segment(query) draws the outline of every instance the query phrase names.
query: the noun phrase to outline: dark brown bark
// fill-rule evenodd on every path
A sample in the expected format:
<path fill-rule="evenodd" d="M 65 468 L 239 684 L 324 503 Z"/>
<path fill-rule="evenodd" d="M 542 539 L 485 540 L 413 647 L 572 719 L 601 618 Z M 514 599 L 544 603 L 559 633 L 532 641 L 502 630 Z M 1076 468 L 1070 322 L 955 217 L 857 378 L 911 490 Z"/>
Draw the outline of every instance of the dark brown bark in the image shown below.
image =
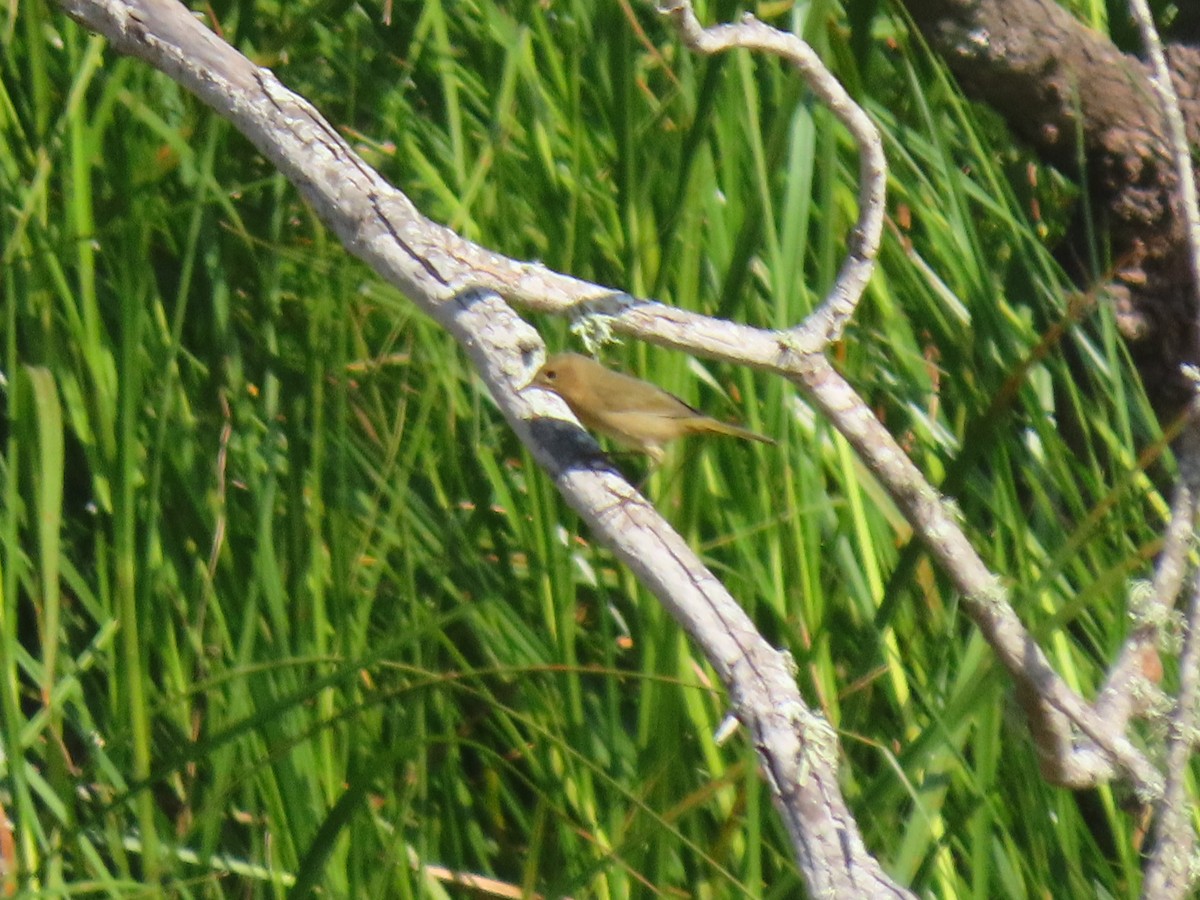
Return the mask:
<path fill-rule="evenodd" d="M 929 44 L 942 55 L 968 95 L 993 107 L 1044 160 L 1081 180 L 1108 243 L 1112 270 L 1103 274 L 1119 320 L 1150 397 L 1162 417 L 1171 419 L 1190 398 L 1190 387 L 1180 372 L 1180 364 L 1200 361 L 1195 286 L 1190 275 L 1176 191 L 1176 176 L 1166 150 L 1165 130 L 1146 65 L 1118 49 L 1108 38 L 1084 26 L 1053 0 L 905 0 L 905 5 Z M 1167 49 L 1191 144 L 1200 144 L 1200 50 L 1173 44 Z M 1079 261 L 1092 258 L 1084 246 L 1063 247 L 1062 259 L 1080 282 L 1094 281 L 1102 273 L 1086 272 Z"/>

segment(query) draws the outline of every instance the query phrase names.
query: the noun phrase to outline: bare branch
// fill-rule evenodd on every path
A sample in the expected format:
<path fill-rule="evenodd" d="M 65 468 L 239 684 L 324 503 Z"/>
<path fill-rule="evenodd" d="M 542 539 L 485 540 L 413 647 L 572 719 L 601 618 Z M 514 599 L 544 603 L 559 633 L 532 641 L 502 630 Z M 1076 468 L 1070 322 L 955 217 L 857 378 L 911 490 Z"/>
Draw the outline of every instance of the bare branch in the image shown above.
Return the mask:
<path fill-rule="evenodd" d="M 838 340 L 855 309 L 872 275 L 880 243 L 885 205 L 887 167 L 881 138 L 872 121 L 824 65 L 817 54 L 798 36 L 772 28 L 747 13 L 739 24 L 702 28 L 688 0 L 664 0 L 659 9 L 672 20 L 686 45 L 697 52 L 709 55 L 736 48 L 769 52 L 793 64 L 814 92 L 846 127 L 854 138 L 860 154 L 859 222 L 849 237 L 847 255 L 832 289 L 822 306 L 806 319 L 803 330 L 819 335 L 825 344 Z"/>
<path fill-rule="evenodd" d="M 1193 811 L 1188 801 L 1189 764 L 1197 741 L 1197 723 L 1200 716 L 1200 579 L 1194 579 L 1187 619 L 1187 633 L 1180 659 L 1180 687 L 1176 707 L 1171 716 L 1168 740 L 1166 785 L 1156 828 L 1156 842 L 1143 885 L 1142 897 L 1163 900 L 1191 896 L 1197 880 L 1193 859 L 1196 847 Z"/>
<path fill-rule="evenodd" d="M 1177 95 L 1163 49 L 1146 0 L 1131 0 L 1131 7 L 1140 30 L 1152 67 L 1151 81 L 1158 96 L 1165 123 L 1171 156 L 1177 171 L 1179 197 L 1183 210 L 1194 288 L 1200 301 L 1200 207 L 1185 126 Z M 1196 314 L 1200 317 L 1200 302 L 1196 303 Z"/>
<path fill-rule="evenodd" d="M 1186 620 L 1186 638 L 1180 658 L 1180 686 L 1175 708 L 1168 722 L 1166 787 L 1158 812 L 1155 844 L 1143 887 L 1143 896 L 1159 898 L 1188 897 L 1197 879 L 1192 860 L 1197 844 L 1187 797 L 1187 778 L 1200 720 L 1200 580 L 1194 580 L 1190 605 Z M 1153 67 L 1152 79 L 1164 115 L 1171 154 L 1176 168 L 1194 286 L 1200 299 L 1200 217 L 1193 169 L 1182 115 L 1163 49 L 1145 0 L 1132 0 L 1131 6 Z M 1158 568 L 1161 589 L 1152 596 L 1161 620 L 1172 609 L 1183 581 L 1187 551 L 1191 546 L 1197 510 L 1197 490 L 1200 486 L 1200 442 L 1193 429 L 1185 436 L 1181 454 L 1182 470 L 1164 554 Z"/>
<path fill-rule="evenodd" d="M 1143 897 L 1170 898 L 1189 896 L 1198 879 L 1194 859 L 1196 839 L 1188 797 L 1190 763 L 1200 727 L 1200 579 L 1193 575 L 1192 594 L 1186 619 L 1184 646 L 1179 660 L 1180 682 L 1175 707 L 1168 721 L 1165 791 L 1157 811 L 1156 839 L 1143 887 Z M 1132 0 L 1131 7 L 1149 56 L 1152 72 L 1151 78 L 1165 123 L 1169 151 L 1176 170 L 1178 201 L 1182 208 L 1186 253 L 1191 268 L 1193 295 L 1193 314 L 1200 325 L 1200 217 L 1191 152 L 1177 94 L 1158 33 L 1145 0 Z M 1154 595 L 1149 599 L 1157 613 L 1130 641 L 1144 643 L 1156 624 L 1164 625 L 1184 581 L 1187 551 L 1192 548 L 1200 487 L 1200 440 L 1194 415 L 1180 446 L 1181 471 L 1164 553 L 1159 562 Z"/>
<path fill-rule="evenodd" d="M 1145 711 L 1153 704 L 1158 693 L 1146 671 L 1148 665 L 1157 676 L 1157 650 L 1184 582 L 1187 569 L 1187 555 L 1192 546 L 1195 522 L 1200 509 L 1194 485 L 1198 485 L 1196 433 L 1192 431 L 1185 435 L 1180 452 L 1183 474 L 1174 494 L 1169 521 L 1152 586 L 1144 600 L 1130 599 L 1134 626 L 1095 704 L 1098 715 L 1123 730 L 1132 716 Z"/>

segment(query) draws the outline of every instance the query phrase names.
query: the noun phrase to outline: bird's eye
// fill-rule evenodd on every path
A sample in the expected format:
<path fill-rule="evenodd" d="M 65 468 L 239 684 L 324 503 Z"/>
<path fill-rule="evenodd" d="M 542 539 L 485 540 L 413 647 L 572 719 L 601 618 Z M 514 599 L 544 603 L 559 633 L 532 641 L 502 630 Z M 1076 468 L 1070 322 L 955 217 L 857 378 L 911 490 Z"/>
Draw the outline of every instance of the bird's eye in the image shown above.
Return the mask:
<path fill-rule="evenodd" d="M 556 380 L 557 376 L 557 371 L 552 369 L 543 371 L 543 375 L 546 380 L 552 382 Z"/>

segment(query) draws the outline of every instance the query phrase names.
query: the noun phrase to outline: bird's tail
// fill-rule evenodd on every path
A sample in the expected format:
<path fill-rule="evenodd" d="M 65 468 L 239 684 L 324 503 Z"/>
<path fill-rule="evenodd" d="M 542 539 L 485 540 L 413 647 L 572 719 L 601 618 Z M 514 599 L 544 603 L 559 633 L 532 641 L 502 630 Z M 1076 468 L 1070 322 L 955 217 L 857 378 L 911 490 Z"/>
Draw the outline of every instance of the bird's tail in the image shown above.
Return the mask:
<path fill-rule="evenodd" d="M 777 444 L 774 439 L 742 427 L 706 417 L 703 421 L 703 427 L 697 430 L 755 441 L 772 445 Z"/>

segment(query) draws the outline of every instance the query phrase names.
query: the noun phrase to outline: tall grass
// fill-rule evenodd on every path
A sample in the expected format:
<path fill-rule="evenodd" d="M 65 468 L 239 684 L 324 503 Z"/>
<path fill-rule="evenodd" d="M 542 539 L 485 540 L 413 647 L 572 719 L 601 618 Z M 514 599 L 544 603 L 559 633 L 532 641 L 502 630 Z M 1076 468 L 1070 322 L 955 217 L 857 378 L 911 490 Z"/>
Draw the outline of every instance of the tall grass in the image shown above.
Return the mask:
<path fill-rule="evenodd" d="M 244 140 L 164 77 L 113 53 L 49 7 L 27 2 L 1 20 L 0 151 L 5 429 L 0 524 L 0 662 L 7 886 L 31 895 L 180 896 L 468 897 L 449 877 L 471 873 L 546 896 L 794 897 L 802 891 L 789 848 L 744 737 L 713 743 L 727 704 L 712 673 L 664 613 L 580 526 L 503 424 L 451 340 L 348 256 Z M 387 26 L 376 9 L 315 3 L 217 6 L 223 35 L 307 96 L 431 216 L 502 252 L 698 310 L 772 327 L 799 321 L 832 282 L 855 210 L 857 160 L 847 137 L 779 64 L 745 55 L 691 59 L 646 8 L 613 3 L 428 3 L 396 7 Z M 889 229 L 878 274 L 835 359 L 927 473 L 957 500 L 968 529 L 1065 675 L 1087 692 L 1122 636 L 1128 582 L 1148 574 L 1170 469 L 1137 461 L 1156 434 L 1104 304 L 1070 300 L 1044 237 L 1061 232 L 1071 192 L 1050 173 L 1035 171 L 994 120 L 965 102 L 896 20 L 846 23 L 832 3 L 792 5 L 778 21 L 810 36 L 884 129 L 892 168 Z M 716 441 L 680 447 L 647 488 L 774 641 L 796 655 L 803 690 L 843 735 L 845 787 L 870 845 L 898 878 L 937 896 L 1129 895 L 1137 890 L 1139 825 L 1115 789 L 1077 795 L 1044 786 L 1005 679 L 902 519 L 846 445 L 785 383 L 629 344 L 605 355 L 707 408 L 778 437 L 774 449 Z M 552 348 L 570 343 L 565 322 L 537 321 Z"/>

